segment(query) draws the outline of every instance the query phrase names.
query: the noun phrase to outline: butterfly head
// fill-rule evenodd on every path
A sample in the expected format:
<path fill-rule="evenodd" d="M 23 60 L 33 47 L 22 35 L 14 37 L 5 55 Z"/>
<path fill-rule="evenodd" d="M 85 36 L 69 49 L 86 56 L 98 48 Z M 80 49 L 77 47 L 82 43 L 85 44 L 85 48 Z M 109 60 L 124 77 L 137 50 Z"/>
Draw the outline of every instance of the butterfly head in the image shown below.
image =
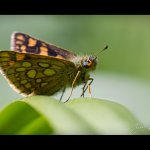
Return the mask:
<path fill-rule="evenodd" d="M 86 69 L 89 69 L 94 70 L 96 68 L 97 62 L 97 57 L 93 56 L 89 56 L 84 58 L 83 58 L 81 62 L 82 67 Z"/>
<path fill-rule="evenodd" d="M 83 68 L 91 70 L 94 70 L 96 68 L 97 62 L 97 57 L 99 53 L 100 53 L 107 49 L 108 48 L 107 44 L 102 50 L 97 53 L 97 54 L 93 55 L 83 58 L 81 62 L 83 62 L 81 64 Z"/>

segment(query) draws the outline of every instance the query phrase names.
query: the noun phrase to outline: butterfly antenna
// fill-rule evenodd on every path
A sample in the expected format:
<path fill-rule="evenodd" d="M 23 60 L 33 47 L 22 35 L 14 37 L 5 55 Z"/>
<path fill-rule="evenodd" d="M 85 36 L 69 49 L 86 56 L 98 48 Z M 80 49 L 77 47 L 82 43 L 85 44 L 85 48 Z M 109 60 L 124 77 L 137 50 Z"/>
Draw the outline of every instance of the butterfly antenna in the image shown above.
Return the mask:
<path fill-rule="evenodd" d="M 97 52 L 95 55 L 96 56 L 95 59 L 97 59 L 98 54 L 99 54 L 107 49 L 108 49 L 108 45 L 106 45 L 102 50 Z"/>

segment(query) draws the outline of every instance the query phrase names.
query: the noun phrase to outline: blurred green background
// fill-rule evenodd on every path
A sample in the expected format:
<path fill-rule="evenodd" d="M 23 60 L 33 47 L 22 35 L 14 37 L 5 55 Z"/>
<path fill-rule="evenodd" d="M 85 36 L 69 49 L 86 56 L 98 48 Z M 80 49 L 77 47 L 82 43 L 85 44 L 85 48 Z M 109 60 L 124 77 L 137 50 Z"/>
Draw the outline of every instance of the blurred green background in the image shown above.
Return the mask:
<path fill-rule="evenodd" d="M 150 15 L 134 15 L 63 15 L 0 15 L 0 50 L 10 50 L 10 37 L 13 31 L 17 31 L 26 33 L 45 41 L 49 42 L 72 51 L 80 55 L 93 54 L 99 51 L 107 44 L 110 48 L 103 53 L 100 54 L 97 69 L 91 76 L 95 78 L 91 88 L 93 97 L 106 99 L 118 102 L 124 105 L 129 109 L 142 121 L 148 126 L 150 123 L 150 71 L 149 67 L 150 65 Z M 13 91 L 1 74 L 0 76 L 0 108 L 22 97 L 22 96 Z M 74 91 L 73 97 L 79 97 L 79 91 L 81 94 L 81 86 Z M 85 96 L 89 96 L 88 92 Z"/>

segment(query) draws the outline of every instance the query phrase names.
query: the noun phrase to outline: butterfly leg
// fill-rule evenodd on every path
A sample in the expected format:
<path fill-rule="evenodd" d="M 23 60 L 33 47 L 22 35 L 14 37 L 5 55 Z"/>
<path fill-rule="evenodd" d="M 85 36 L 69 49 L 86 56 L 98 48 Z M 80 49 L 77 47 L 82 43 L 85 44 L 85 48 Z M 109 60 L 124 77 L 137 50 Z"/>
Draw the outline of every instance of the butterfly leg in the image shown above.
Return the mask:
<path fill-rule="evenodd" d="M 93 78 L 89 78 L 88 81 L 90 80 L 90 82 L 88 83 L 88 86 L 87 83 L 84 85 L 84 88 L 82 93 L 81 96 L 84 96 L 84 94 L 86 91 L 88 89 L 89 92 L 92 98 L 92 95 L 91 95 L 91 89 L 90 89 L 90 86 L 92 83 L 94 79 Z M 87 86 L 85 86 L 86 84 Z M 85 88 L 86 87 L 86 88 Z"/>
<path fill-rule="evenodd" d="M 82 89 L 82 93 L 80 97 L 84 97 L 85 89 L 85 88 L 87 85 L 87 80 L 84 84 L 84 85 Z"/>
<path fill-rule="evenodd" d="M 65 92 L 66 88 L 65 86 L 62 91 L 61 98 L 60 96 L 60 101 L 61 101 Z"/>
<path fill-rule="evenodd" d="M 65 102 L 67 102 L 70 98 L 72 94 L 74 86 L 78 76 L 79 76 L 80 72 L 81 71 L 78 71 L 72 83 L 72 88 L 70 94 L 68 98 Z"/>
<path fill-rule="evenodd" d="M 92 96 L 91 91 L 90 84 L 88 84 L 88 91 L 90 95 L 91 98 Z M 93 81 L 92 80 L 92 82 L 93 82 Z"/>

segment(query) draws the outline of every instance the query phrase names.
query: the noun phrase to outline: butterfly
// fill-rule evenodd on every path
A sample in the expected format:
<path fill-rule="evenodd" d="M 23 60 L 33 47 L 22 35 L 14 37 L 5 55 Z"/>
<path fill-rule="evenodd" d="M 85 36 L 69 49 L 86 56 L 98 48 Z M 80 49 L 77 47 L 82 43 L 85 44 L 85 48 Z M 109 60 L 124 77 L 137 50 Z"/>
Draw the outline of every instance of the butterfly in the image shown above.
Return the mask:
<path fill-rule="evenodd" d="M 74 53 L 70 51 L 64 49 L 35 38 L 27 34 L 19 32 L 14 32 L 11 37 L 11 51 L 0 51 L 0 71 L 8 81 L 11 87 L 15 90 L 21 94 L 26 95 L 52 95 L 62 90 L 62 94 L 59 100 L 61 100 L 65 91 L 67 87 L 71 87 L 71 91 L 67 101 L 69 100 L 72 94 L 74 88 L 78 85 L 83 84 L 82 93 L 81 95 L 82 97 L 88 88 L 90 93 L 90 86 L 94 79 L 90 77 L 89 72 L 95 70 L 97 65 L 97 56 L 78 56 Z M 103 50 L 107 48 L 106 46 Z"/>

